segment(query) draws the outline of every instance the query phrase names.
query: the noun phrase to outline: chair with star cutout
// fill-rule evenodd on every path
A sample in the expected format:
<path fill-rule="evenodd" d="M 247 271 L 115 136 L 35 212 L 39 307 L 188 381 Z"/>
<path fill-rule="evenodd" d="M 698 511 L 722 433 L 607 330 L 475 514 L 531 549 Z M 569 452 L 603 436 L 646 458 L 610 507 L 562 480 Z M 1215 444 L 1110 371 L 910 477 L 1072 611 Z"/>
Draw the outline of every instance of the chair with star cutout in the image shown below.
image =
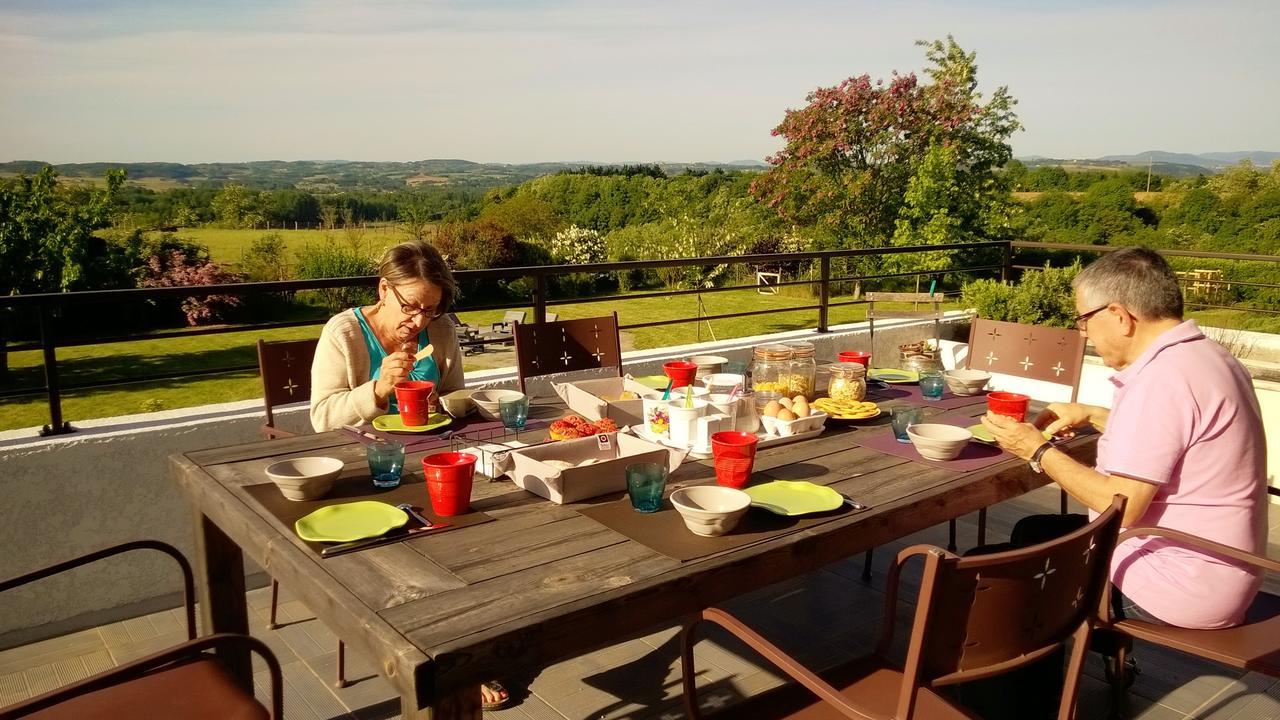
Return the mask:
<path fill-rule="evenodd" d="M 526 380 L 533 377 L 614 367 L 618 376 L 622 376 L 622 364 L 617 316 L 615 312 L 606 316 L 539 323 L 513 323 L 519 387 L 521 392 L 526 392 Z"/>
<path fill-rule="evenodd" d="M 681 658 L 686 716 L 694 720 L 706 717 L 697 701 L 694 662 L 694 631 L 704 622 L 714 623 L 739 638 L 793 681 L 716 712 L 713 717 L 767 719 L 792 718 L 810 720 L 865 718 L 901 720 L 973 720 L 976 716 L 953 700 L 946 688 L 1006 673 L 1049 657 L 1072 642 L 1057 714 L 1059 720 L 1073 719 L 1091 631 L 1100 624 L 1099 604 L 1109 583 L 1109 567 L 1123 515 L 1124 498 L 1116 495 L 1111 506 L 1085 527 L 1045 543 L 998 553 L 960 557 L 935 546 L 917 545 L 903 549 L 890 569 L 880 641 L 872 654 L 818 674 L 801 665 L 778 646 L 720 608 L 710 608 L 687 620 L 681 635 Z M 915 557 L 923 558 L 924 566 L 904 661 L 891 660 L 901 569 Z"/>

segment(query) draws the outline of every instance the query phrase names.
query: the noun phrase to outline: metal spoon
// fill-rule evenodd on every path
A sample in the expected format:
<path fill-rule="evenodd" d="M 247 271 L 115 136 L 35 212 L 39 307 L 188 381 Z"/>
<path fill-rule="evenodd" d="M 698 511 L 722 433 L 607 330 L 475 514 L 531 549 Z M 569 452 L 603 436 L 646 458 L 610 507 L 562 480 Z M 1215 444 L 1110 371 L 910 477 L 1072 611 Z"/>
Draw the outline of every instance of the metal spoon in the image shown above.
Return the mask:
<path fill-rule="evenodd" d="M 399 503 L 396 507 L 404 511 L 420 523 L 421 523 L 424 528 L 430 528 L 434 527 L 433 522 L 418 512 L 408 503 Z"/>

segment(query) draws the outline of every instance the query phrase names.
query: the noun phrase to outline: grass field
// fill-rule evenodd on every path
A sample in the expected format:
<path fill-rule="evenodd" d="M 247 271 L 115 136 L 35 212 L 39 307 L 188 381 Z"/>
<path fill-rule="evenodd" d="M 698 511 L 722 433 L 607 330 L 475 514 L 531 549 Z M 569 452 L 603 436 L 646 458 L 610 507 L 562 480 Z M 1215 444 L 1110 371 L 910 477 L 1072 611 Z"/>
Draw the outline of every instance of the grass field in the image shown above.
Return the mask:
<path fill-rule="evenodd" d="M 92 381 L 122 380 L 155 373 L 256 364 L 255 340 L 317 337 L 319 326 L 162 340 L 138 340 L 119 344 L 59 349 L 60 382 L 67 385 Z M 208 377 L 144 382 L 63 394 L 63 416 L 72 421 L 262 397 L 256 370 Z M 719 340 L 815 326 L 816 311 L 787 309 L 817 303 L 814 299 L 796 296 L 759 294 L 748 290 L 703 295 L 705 313 L 712 315 L 738 311 L 777 310 L 766 315 L 741 318 L 638 329 L 629 333 L 633 348 L 654 348 L 710 340 L 712 331 Z M 697 296 L 661 296 L 602 304 L 577 303 L 550 308 L 564 319 L 594 317 L 616 308 L 621 325 L 697 315 Z M 0 430 L 37 426 L 49 422 L 47 404 L 43 396 L 0 401 Z M 9 387 L 29 387 L 44 384 L 39 352 L 11 353 Z M 465 367 L 468 372 L 511 362 L 510 353 L 466 356 Z M 831 309 L 832 325 L 865 319 L 865 305 Z M 502 311 L 459 313 L 464 322 L 483 327 L 502 318 Z M 832 302 L 853 299 L 833 297 Z"/>
<path fill-rule="evenodd" d="M 182 228 L 176 234 L 181 238 L 207 246 L 214 261 L 234 265 L 240 261 L 243 252 L 254 241 L 267 234 L 278 234 L 284 239 L 292 260 L 292 253 L 309 243 L 323 243 L 329 238 L 343 242 L 347 236 L 344 230 L 301 229 L 297 230 L 275 229 L 230 229 L 206 227 Z M 405 235 L 394 226 L 375 226 L 361 230 L 364 239 L 374 253 L 379 253 L 386 247 L 406 239 Z"/>

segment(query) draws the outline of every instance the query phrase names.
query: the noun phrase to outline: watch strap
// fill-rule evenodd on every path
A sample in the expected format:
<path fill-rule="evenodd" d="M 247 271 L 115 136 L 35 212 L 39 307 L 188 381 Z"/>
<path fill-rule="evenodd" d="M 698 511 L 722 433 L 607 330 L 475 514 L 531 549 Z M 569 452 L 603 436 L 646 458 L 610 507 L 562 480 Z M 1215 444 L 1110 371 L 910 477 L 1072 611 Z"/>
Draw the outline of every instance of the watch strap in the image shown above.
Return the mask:
<path fill-rule="evenodd" d="M 1046 441 L 1040 446 L 1036 450 L 1030 458 L 1029 463 L 1034 471 L 1038 473 L 1042 472 L 1041 460 L 1048 451 L 1055 447 L 1051 442 Z"/>

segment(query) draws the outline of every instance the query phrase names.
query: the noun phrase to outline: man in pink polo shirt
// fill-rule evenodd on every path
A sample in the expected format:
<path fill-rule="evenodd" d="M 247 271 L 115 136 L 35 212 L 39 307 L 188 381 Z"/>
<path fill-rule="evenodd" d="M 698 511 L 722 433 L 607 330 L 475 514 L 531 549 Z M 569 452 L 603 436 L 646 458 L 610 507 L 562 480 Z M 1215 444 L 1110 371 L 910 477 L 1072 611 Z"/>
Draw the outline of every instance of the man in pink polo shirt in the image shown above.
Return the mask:
<path fill-rule="evenodd" d="M 1257 554 L 1265 547 L 1265 438 L 1250 374 L 1222 346 L 1206 338 L 1194 322 L 1182 320 L 1183 300 L 1176 277 L 1161 255 L 1142 248 L 1128 248 L 1103 257 L 1083 270 L 1074 282 L 1078 330 L 1085 332 L 1106 365 L 1119 371 L 1110 379 L 1115 386 L 1112 410 L 1076 403 L 1050 404 L 1035 425 L 1058 435 L 1089 424 L 1102 431 L 1095 468 L 1082 465 L 1044 440 L 1036 427 L 989 414 L 982 421 L 1003 447 L 1041 469 L 1094 514 L 1108 506 L 1114 493 L 1128 497 L 1123 525 L 1168 527 Z M 1187 628 L 1222 628 L 1240 624 L 1262 581 L 1260 572 L 1162 539 L 1134 538 L 1117 547 L 1111 567 L 1121 613 Z M 1058 525 L 1086 522 L 1054 515 L 1038 522 Z"/>

